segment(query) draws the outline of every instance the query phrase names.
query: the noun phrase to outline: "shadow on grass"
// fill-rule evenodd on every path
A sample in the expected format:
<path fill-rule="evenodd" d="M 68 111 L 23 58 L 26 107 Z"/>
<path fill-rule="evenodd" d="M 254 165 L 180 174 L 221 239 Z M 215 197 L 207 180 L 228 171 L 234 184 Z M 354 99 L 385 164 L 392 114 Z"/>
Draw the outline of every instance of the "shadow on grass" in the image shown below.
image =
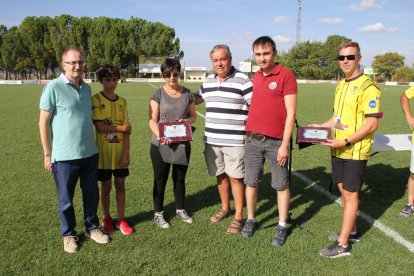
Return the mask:
<path fill-rule="evenodd" d="M 328 198 L 314 192 L 310 193 L 306 191 L 307 187 L 301 180 L 293 176 L 291 178 L 291 198 L 289 210 L 289 221 L 290 226 L 288 230 L 292 231 L 297 228 L 307 234 L 313 235 L 313 233 L 302 226 L 305 222 L 309 220 L 324 206 L 333 202 Z M 277 206 L 277 191 L 271 187 L 271 173 L 265 173 L 260 184 L 259 197 L 258 202 L 260 206 L 256 211 L 256 213 L 259 217 L 264 212 L 265 216 L 257 221 L 257 231 L 275 227 L 277 226 L 279 216 L 277 207 L 275 212 L 269 212 L 269 210 Z M 306 175 L 312 175 L 324 178 L 329 176 L 325 172 L 326 168 L 321 167 L 320 167 L 305 171 Z M 304 210 L 299 213 L 296 209 L 304 204 L 308 205 Z M 274 222 L 269 224 L 269 221 L 273 221 Z"/>
<path fill-rule="evenodd" d="M 407 169 L 396 169 L 388 165 L 380 164 L 371 165 L 368 163 L 364 182 L 360 196 L 360 209 L 375 219 L 379 219 L 395 201 L 401 199 L 405 193 L 408 174 Z M 316 191 L 309 191 L 309 186 L 305 184 L 298 178 L 292 176 L 291 180 L 290 225 L 290 230 L 298 229 L 309 235 L 316 235 L 302 226 L 318 213 L 322 207 L 334 202 L 324 195 Z M 265 173 L 260 184 L 258 203 L 256 211 L 257 221 L 257 231 L 259 231 L 277 226 L 278 217 L 277 200 L 276 192 L 271 186 L 271 173 Z M 187 193 L 186 200 L 186 210 L 192 215 L 204 209 L 215 205 L 220 204 L 215 178 L 211 178 L 211 182 L 207 188 L 201 189 L 191 195 Z M 315 181 L 318 181 L 318 185 L 328 190 L 331 179 L 331 174 L 327 172 L 327 167 L 317 167 L 309 170 L 301 170 L 297 172 Z M 145 221 L 151 221 L 153 218 L 153 210 L 138 213 L 127 218 L 133 226 Z M 175 202 L 164 205 L 165 217 L 169 220 L 175 216 Z M 358 230 L 362 235 L 373 226 L 359 218 L 357 218 Z M 166 193 L 172 193 L 172 184 L 170 179 L 167 184 Z M 333 185 L 332 194 L 341 197 L 336 185 Z M 304 205 L 308 206 L 305 209 L 300 207 Z M 245 207 L 245 214 L 248 212 Z M 338 220 L 342 219 L 341 215 Z"/>
<path fill-rule="evenodd" d="M 217 184 L 215 182 L 210 184 L 207 188 L 200 190 L 194 194 L 190 194 L 186 193 L 185 204 L 185 208 L 188 213 L 191 216 L 201 210 L 220 203 L 219 196 L 217 188 Z M 142 222 L 147 221 L 152 221 L 154 214 L 154 210 L 149 211 L 141 212 L 129 217 L 128 216 L 128 221 L 134 226 Z M 175 217 L 175 201 L 164 205 L 164 214 L 167 221 L 170 221 L 171 217 Z M 170 179 L 169 180 L 166 187 L 166 193 L 173 193 L 172 183 Z M 216 180 L 212 177 L 212 181 Z"/>
<path fill-rule="evenodd" d="M 363 185 L 359 196 L 360 200 L 359 209 L 375 219 L 379 219 L 395 201 L 400 199 L 405 195 L 406 185 L 408 174 L 407 169 L 396 169 L 389 165 L 379 164 L 370 165 L 368 162 Z M 294 211 L 295 207 L 305 204 L 310 204 L 301 214 L 292 219 L 292 224 L 298 226 L 304 223 L 315 215 L 324 205 L 333 203 L 333 201 L 320 193 L 317 200 L 310 195 L 315 193 L 305 193 L 306 185 L 301 185 L 298 183 L 303 181 L 293 178 L 292 197 L 296 194 L 301 195 L 291 202 L 290 210 Z M 331 174 L 325 172 L 325 168 L 319 167 L 314 169 L 299 171 L 297 172 L 309 177 L 313 180 L 319 180 L 319 185 L 328 190 L 330 184 Z M 357 222 L 359 234 L 362 235 L 372 227 L 372 224 L 358 217 Z M 340 193 L 336 185 L 332 185 L 332 193 L 340 198 Z M 325 181 L 320 181 L 322 178 Z M 337 219 L 342 219 L 342 216 Z"/>

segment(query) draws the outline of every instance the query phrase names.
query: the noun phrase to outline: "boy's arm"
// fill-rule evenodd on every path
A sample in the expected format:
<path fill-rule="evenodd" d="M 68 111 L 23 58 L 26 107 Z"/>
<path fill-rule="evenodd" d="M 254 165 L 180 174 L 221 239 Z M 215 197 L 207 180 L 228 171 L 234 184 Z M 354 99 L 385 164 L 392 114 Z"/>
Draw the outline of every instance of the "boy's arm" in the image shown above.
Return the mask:
<path fill-rule="evenodd" d="M 103 121 L 94 121 L 95 127 L 98 133 L 108 133 L 121 132 L 128 133 L 130 134 L 132 130 L 131 125 L 108 125 L 103 122 Z"/>
<path fill-rule="evenodd" d="M 129 166 L 130 162 L 130 134 L 128 133 L 123 133 L 123 150 L 120 162 L 120 166 L 123 168 L 127 168 Z"/>

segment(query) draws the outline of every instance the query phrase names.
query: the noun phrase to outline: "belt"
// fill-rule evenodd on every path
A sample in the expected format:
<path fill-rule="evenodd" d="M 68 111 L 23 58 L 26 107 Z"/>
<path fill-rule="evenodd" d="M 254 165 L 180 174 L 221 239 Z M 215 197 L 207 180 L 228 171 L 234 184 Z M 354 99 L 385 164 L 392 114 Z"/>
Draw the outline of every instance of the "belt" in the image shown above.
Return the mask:
<path fill-rule="evenodd" d="M 253 138 L 254 139 L 262 141 L 269 140 L 280 140 L 280 139 L 264 135 L 265 134 L 262 134 L 254 132 L 246 132 L 246 136 L 249 137 Z"/>

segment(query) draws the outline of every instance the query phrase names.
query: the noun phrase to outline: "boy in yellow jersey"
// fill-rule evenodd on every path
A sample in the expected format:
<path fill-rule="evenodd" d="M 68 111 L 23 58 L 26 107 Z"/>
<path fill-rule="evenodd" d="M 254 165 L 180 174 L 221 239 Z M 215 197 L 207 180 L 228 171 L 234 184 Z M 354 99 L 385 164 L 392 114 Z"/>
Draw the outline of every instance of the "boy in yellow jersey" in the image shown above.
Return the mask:
<path fill-rule="evenodd" d="M 118 213 L 118 218 L 114 226 L 125 235 L 130 235 L 134 233 L 134 229 L 130 227 L 124 217 L 125 209 L 125 179 L 129 174 L 128 168 L 130 160 L 130 156 L 129 152 L 130 142 L 131 126 L 128 120 L 128 110 L 126 100 L 115 93 L 120 76 L 120 72 L 115 66 L 107 64 L 101 67 L 97 72 L 98 81 L 103 85 L 103 91 L 92 96 L 93 114 L 93 119 L 96 131 L 96 140 L 99 152 L 98 179 L 102 183 L 102 187 L 100 197 L 104 216 L 102 222 L 104 232 L 110 233 L 114 231 L 112 218 L 109 211 L 110 207 L 110 193 L 112 185 L 112 174 L 116 180 L 114 180 Z"/>
<path fill-rule="evenodd" d="M 407 186 L 408 192 L 408 203 L 404 207 L 400 214 L 405 217 L 409 217 L 414 211 L 414 132 L 412 141 L 411 152 L 410 177 L 409 175 Z M 414 118 L 411 112 L 409 100 L 414 97 L 414 85 L 408 89 L 401 95 L 400 100 L 401 106 L 406 117 L 406 119 L 411 129 L 414 129 Z"/>
<path fill-rule="evenodd" d="M 340 233 L 333 233 L 328 238 L 333 244 L 319 251 L 319 255 L 331 258 L 335 258 L 350 255 L 351 243 L 359 240 L 356 223 L 359 201 L 359 195 L 367 162 L 372 146 L 375 131 L 378 127 L 380 115 L 380 91 L 373 81 L 362 73 L 359 66 L 361 59 L 360 46 L 355 42 L 344 41 L 340 46 L 338 61 L 341 68 L 345 75 L 345 79 L 340 82 L 336 88 L 334 106 L 334 116 L 324 123 L 320 125 L 315 124 L 310 126 L 319 126 L 332 128 L 334 139 L 328 139 L 326 145 L 331 148 L 332 178 L 333 183 L 337 183 L 342 199 L 343 212 L 342 227 Z"/>

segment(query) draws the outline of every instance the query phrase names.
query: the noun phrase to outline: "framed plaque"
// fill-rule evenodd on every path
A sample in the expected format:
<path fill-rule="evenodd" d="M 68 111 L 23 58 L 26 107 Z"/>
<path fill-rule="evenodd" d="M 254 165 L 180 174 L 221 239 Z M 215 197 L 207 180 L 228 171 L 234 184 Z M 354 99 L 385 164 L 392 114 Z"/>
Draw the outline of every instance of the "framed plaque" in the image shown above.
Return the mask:
<path fill-rule="evenodd" d="M 173 122 L 159 123 L 159 131 L 160 139 L 165 139 L 163 140 L 169 139 L 173 141 L 171 142 L 177 142 L 192 141 L 192 129 L 190 123 L 186 121 L 184 122 Z"/>
<path fill-rule="evenodd" d="M 332 132 L 331 128 L 321 127 L 299 127 L 298 130 L 296 142 L 299 143 L 304 143 L 319 144 L 327 142 L 327 139 L 331 139 L 332 137 Z"/>

